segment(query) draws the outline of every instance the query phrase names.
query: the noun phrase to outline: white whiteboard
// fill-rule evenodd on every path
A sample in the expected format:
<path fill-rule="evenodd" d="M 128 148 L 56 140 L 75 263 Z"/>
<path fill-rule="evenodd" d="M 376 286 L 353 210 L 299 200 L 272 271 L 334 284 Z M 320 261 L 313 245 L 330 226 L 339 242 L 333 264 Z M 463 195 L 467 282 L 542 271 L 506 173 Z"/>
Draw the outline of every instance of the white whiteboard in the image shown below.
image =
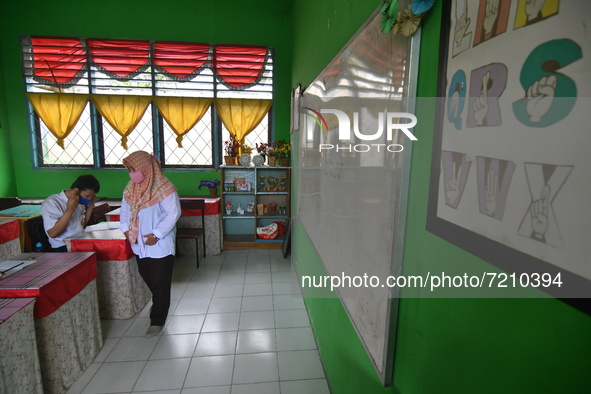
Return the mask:
<path fill-rule="evenodd" d="M 401 267 L 411 142 L 402 132 L 394 132 L 393 141 L 386 140 L 386 133 L 372 141 L 365 141 L 352 134 L 352 138 L 346 141 L 340 140 L 337 116 L 322 111 L 338 109 L 346 115 L 362 134 L 376 134 L 381 124 L 386 130 L 387 114 L 393 112 L 413 112 L 420 31 L 412 39 L 398 35 L 381 33 L 381 15 L 376 12 L 308 88 L 303 93 L 299 120 L 300 130 L 292 136 L 292 141 L 298 141 L 298 179 L 297 216 L 321 259 L 328 275 L 342 277 L 378 277 L 383 285 L 388 276 L 399 274 Z M 338 295 L 383 383 L 387 386 L 391 380 L 397 309 L 397 294 L 387 286 L 356 286 L 353 282 L 350 288 L 337 288 Z M 403 146 L 403 152 L 389 152 L 399 149 L 395 144 Z"/>

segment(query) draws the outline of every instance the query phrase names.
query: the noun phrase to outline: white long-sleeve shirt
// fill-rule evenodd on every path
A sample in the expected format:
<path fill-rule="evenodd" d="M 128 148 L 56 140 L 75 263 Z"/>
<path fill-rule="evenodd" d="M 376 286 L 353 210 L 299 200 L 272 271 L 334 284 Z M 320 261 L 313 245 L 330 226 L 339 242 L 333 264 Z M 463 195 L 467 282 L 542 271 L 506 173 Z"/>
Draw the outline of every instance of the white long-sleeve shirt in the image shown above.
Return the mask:
<path fill-rule="evenodd" d="M 47 197 L 44 201 L 41 208 L 45 232 L 53 228 L 57 222 L 64 214 L 67 208 L 68 198 L 64 191 Z M 74 211 L 64 231 L 54 238 L 48 236 L 49 242 L 52 248 L 58 248 L 66 245 L 64 239 L 77 233 L 84 230 L 82 219 L 84 219 L 86 214 L 86 206 L 79 205 Z"/>
<path fill-rule="evenodd" d="M 136 244 L 132 245 L 132 251 L 141 258 L 161 258 L 175 253 L 176 223 L 181 214 L 181 209 L 178 194 L 175 192 L 168 196 L 161 202 L 152 206 L 139 210 L 138 214 L 139 226 L 137 240 Z M 120 230 L 123 232 L 129 231 L 130 206 L 123 197 L 120 215 Z M 151 246 L 145 245 L 145 240 L 144 236 L 152 233 L 159 239 L 157 243 Z"/>

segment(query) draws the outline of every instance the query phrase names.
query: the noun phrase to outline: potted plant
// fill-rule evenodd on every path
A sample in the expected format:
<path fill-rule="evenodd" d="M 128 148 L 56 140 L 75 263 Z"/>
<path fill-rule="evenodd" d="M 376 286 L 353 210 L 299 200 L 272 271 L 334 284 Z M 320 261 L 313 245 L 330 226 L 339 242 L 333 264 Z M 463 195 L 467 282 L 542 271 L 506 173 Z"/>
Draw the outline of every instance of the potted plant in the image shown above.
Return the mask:
<path fill-rule="evenodd" d="M 230 134 L 230 139 L 224 142 L 224 150 L 225 154 L 224 159 L 226 165 L 237 165 L 237 157 L 238 157 L 241 145 L 235 138 L 236 137 Z"/>
<path fill-rule="evenodd" d="M 274 166 L 276 165 L 277 155 L 274 143 L 269 143 L 265 149 L 265 153 L 268 158 L 268 165 L 270 166 Z"/>
<path fill-rule="evenodd" d="M 244 154 L 251 155 L 254 148 L 245 144 L 242 147 L 242 153 Z"/>
<path fill-rule="evenodd" d="M 289 165 L 289 160 L 291 149 L 291 144 L 290 142 L 286 142 L 282 140 L 277 143 L 277 145 L 276 152 L 278 157 L 280 160 L 280 165 L 286 167 Z"/>
<path fill-rule="evenodd" d="M 200 191 L 202 187 L 205 186 L 209 188 L 210 195 L 213 197 L 217 196 L 217 187 L 220 183 L 220 181 L 216 179 L 215 179 L 211 181 L 206 180 L 202 180 L 198 188 Z"/>

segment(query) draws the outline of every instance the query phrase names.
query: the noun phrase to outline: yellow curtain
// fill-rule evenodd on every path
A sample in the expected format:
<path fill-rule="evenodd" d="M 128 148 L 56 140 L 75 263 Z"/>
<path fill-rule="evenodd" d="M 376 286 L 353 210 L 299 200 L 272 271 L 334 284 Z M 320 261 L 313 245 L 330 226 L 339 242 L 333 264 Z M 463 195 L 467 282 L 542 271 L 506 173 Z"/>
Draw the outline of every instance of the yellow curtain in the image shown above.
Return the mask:
<path fill-rule="evenodd" d="M 257 127 L 270 109 L 273 102 L 272 100 L 254 99 L 221 98 L 215 100 L 216 109 L 222 121 L 228 130 L 236 139 L 243 146 L 245 137 L 253 130 Z"/>
<path fill-rule="evenodd" d="M 78 121 L 89 99 L 88 95 L 55 93 L 51 94 L 45 93 L 26 93 L 37 114 L 43 121 L 50 131 L 57 139 L 57 144 L 64 150 L 64 139 L 71 133 Z"/>
<path fill-rule="evenodd" d="M 116 132 L 122 136 L 121 143 L 122 147 L 126 150 L 128 149 L 127 143 L 128 137 L 140 121 L 144 114 L 149 104 L 152 100 L 152 96 L 136 96 L 106 95 L 93 95 L 91 99 L 100 113 Z"/>
<path fill-rule="evenodd" d="M 183 135 L 193 128 L 196 123 L 199 122 L 212 103 L 213 99 L 209 98 L 172 97 L 154 97 L 154 101 L 162 115 L 177 136 L 176 140 L 179 148 L 183 148 L 182 143 Z"/>

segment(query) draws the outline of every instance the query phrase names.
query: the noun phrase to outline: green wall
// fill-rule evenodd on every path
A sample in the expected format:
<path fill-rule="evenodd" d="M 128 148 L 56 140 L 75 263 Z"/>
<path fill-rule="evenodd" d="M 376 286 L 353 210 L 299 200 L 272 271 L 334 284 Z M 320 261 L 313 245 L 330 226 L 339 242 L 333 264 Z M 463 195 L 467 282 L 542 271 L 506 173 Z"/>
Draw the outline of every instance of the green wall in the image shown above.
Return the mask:
<path fill-rule="evenodd" d="M 591 384 L 588 377 L 591 359 L 591 318 L 559 301 L 552 299 L 449 299 L 401 298 L 396 340 L 393 387 L 383 388 L 339 300 L 332 298 L 306 298 L 306 303 L 329 383 L 334 394 L 401 393 L 405 394 L 462 393 L 591 393 Z M 413 143 L 413 150 L 403 270 L 404 274 L 443 271 L 447 266 L 462 271 L 499 271 L 487 263 L 435 236 L 425 230 L 435 108 L 431 103 L 419 102 L 416 113 L 419 123 L 414 130 L 420 141 Z M 330 0 L 319 5 L 315 0 L 294 0 L 294 47 L 293 84 L 300 83 L 306 88 L 369 16 L 382 2 L 360 0 Z M 437 2 L 423 25 L 418 90 L 418 97 L 436 97 L 441 0 Z M 300 275 L 325 275 L 322 264 L 304 230 L 297 222 L 294 229 L 293 252 Z"/>
<path fill-rule="evenodd" d="M 14 176 L 13 177 L 14 171 L 13 159 L 10 142 L 11 140 L 9 132 L 6 104 L 5 100 L 0 99 L 0 172 L 0 196 L 16 196 L 16 182 Z M 4 77 L 2 73 L 0 73 L 0 95 L 4 90 Z M 0 64 L 2 64 L 2 46 L 0 41 Z"/>
<path fill-rule="evenodd" d="M 78 175 L 91 172 L 101 181 L 101 197 L 119 198 L 129 177 L 124 170 L 98 170 L 90 171 L 33 169 L 30 154 L 30 142 L 27 124 L 19 35 L 30 35 L 130 39 L 262 45 L 275 47 L 276 86 L 275 121 L 275 139 L 287 138 L 289 127 L 289 113 L 291 82 L 291 1 L 259 0 L 242 1 L 238 0 L 173 0 L 164 2 L 153 0 L 134 1 L 108 0 L 85 2 L 70 0 L 33 0 L 25 2 L 0 1 L 0 120 L 2 124 L 0 131 L 0 196 L 44 197 L 69 186 Z M 200 180 L 219 178 L 219 172 L 191 171 L 167 171 L 166 175 L 175 183 L 181 195 L 209 194 L 207 190 L 197 191 Z"/>

